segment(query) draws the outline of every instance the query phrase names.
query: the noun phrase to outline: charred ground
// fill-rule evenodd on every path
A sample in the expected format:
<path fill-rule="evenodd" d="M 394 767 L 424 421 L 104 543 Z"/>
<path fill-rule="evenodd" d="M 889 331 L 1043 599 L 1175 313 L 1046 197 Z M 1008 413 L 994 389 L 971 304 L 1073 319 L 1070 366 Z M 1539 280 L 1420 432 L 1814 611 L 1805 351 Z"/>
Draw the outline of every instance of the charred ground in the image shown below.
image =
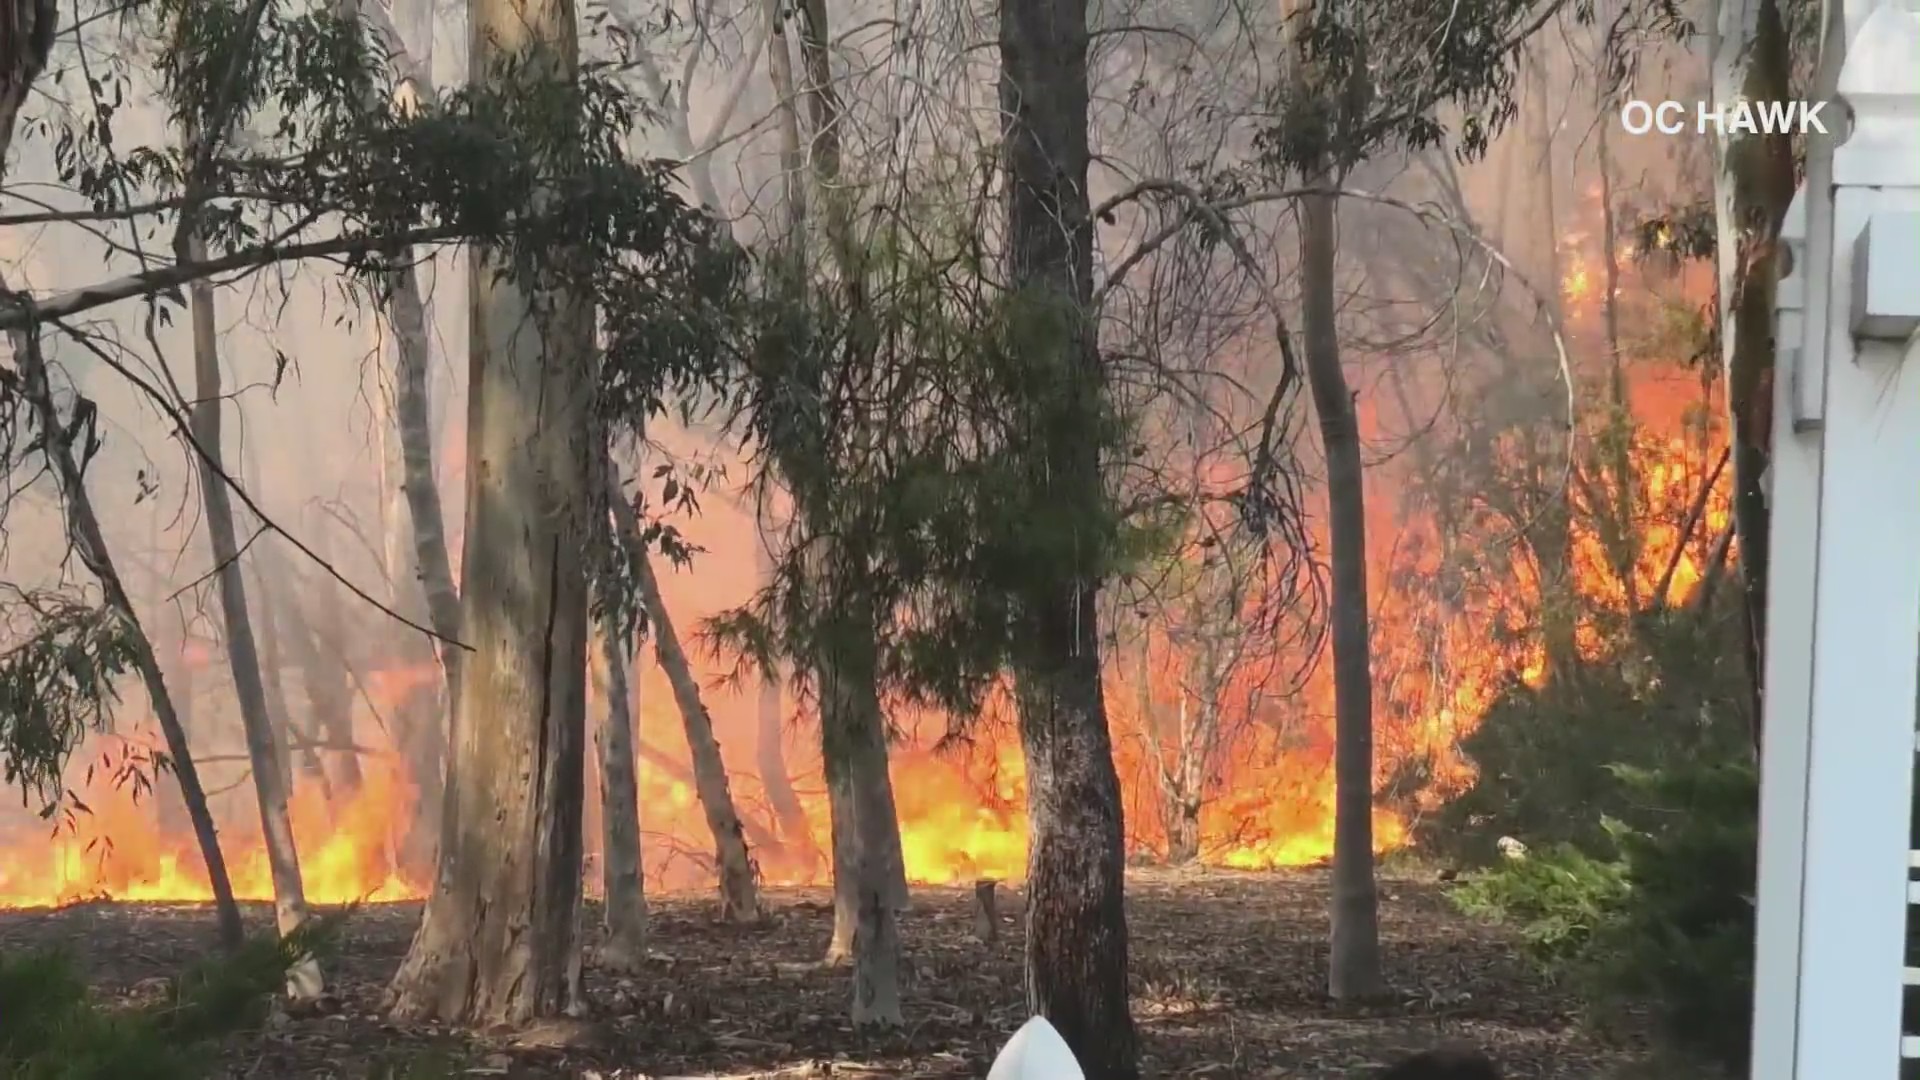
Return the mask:
<path fill-rule="evenodd" d="M 418 1079 L 469 1075 L 523 1077 L 754 1076 L 978 1077 L 1025 1014 L 1017 901 L 1003 897 L 1003 931 L 991 946 L 972 937 L 971 889 L 922 887 L 904 921 L 907 1027 L 890 1036 L 856 1037 L 847 1026 L 845 974 L 817 966 L 833 922 L 826 889 L 769 890 L 767 922 L 749 928 L 722 924 L 712 898 L 671 896 L 653 899 L 649 958 L 644 968 L 627 976 L 587 967 L 591 1022 L 481 1040 L 385 1023 L 379 1000 L 417 924 L 418 904 L 368 906 L 352 913 L 330 974 L 338 999 L 323 1015 L 276 1015 L 266 1031 L 231 1039 L 222 1054 L 229 1077 Z M 1569 1080 L 1611 1076 L 1637 1055 L 1597 1043 L 1577 1025 L 1583 1002 L 1543 979 L 1522 960 L 1510 931 L 1465 920 L 1450 908 L 1430 874 L 1382 872 L 1382 937 L 1395 998 L 1371 1008 L 1336 1008 L 1325 998 L 1327 876 L 1317 871 L 1252 874 L 1134 868 L 1129 879 L 1134 998 L 1148 1076 L 1344 1078 L 1443 1042 L 1485 1045 L 1518 1080 Z M 101 903 L 52 911 L 0 913 L 0 949 L 65 946 L 103 995 L 138 998 L 214 946 L 212 918 L 205 907 Z M 249 904 L 248 921 L 265 930 L 271 912 Z"/>

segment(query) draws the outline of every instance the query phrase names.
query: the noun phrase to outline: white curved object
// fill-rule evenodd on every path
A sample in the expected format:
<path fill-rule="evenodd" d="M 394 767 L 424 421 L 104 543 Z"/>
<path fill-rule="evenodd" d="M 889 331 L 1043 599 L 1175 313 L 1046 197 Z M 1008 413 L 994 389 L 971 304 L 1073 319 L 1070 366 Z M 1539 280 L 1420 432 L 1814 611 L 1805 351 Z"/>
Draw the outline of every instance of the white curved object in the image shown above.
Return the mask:
<path fill-rule="evenodd" d="M 1085 1075 L 1064 1039 L 1046 1019 L 1036 1016 L 1015 1033 L 996 1058 L 986 1080 L 1085 1080 Z"/>

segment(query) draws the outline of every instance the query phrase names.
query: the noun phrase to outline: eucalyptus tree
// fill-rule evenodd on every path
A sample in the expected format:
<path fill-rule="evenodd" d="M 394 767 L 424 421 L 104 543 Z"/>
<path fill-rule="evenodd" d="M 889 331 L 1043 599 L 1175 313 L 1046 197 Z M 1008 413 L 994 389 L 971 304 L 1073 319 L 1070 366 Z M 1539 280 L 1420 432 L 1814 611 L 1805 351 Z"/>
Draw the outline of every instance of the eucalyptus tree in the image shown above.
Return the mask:
<path fill-rule="evenodd" d="M 1305 0 L 1288 8 L 1288 65 L 1270 90 L 1269 114 L 1277 119 L 1261 133 L 1259 169 L 1271 176 L 1301 178 L 1313 189 L 1300 201 L 1305 370 L 1328 464 L 1329 542 L 1333 562 L 1331 607 L 1336 714 L 1336 818 L 1329 988 L 1336 997 L 1365 997 L 1385 989 L 1380 969 L 1373 850 L 1372 676 L 1366 569 L 1365 505 L 1355 396 L 1341 362 L 1337 324 L 1337 188 L 1354 166 L 1378 156 L 1446 144 L 1463 157 L 1479 155 L 1513 115 L 1518 50 L 1563 8 L 1566 0 L 1479 0 L 1473 4 L 1421 3 L 1395 8 L 1390 18 L 1375 6 L 1350 0 Z M 1592 7 L 1579 0 L 1573 13 L 1590 19 Z"/>
<path fill-rule="evenodd" d="M 719 243 L 717 225 L 673 196 L 663 165 L 633 162 L 624 150 L 637 107 L 602 71 L 577 69 L 571 7 L 554 4 L 532 25 L 499 8 L 500 25 L 475 39 L 485 78 L 419 110 L 367 108 L 386 74 L 362 24 L 339 13 L 260 0 L 155 2 L 135 9 L 160 25 L 159 50 L 193 54 L 196 76 L 173 87 L 178 107 L 200 118 L 229 112 L 249 138 L 203 142 L 191 158 L 116 131 L 115 103 L 128 94 L 124 75 L 87 86 L 93 108 L 33 124 L 55 138 L 57 165 L 83 205 L 33 218 L 126 228 L 188 217 L 205 248 L 152 257 L 136 269 L 64 291 L 0 296 L 0 329 L 75 336 L 72 317 L 126 300 L 143 300 L 162 318 L 181 285 L 329 256 L 353 274 L 379 279 L 406 246 L 466 242 L 476 246 L 474 368 L 462 641 L 448 644 L 465 651 L 435 891 L 396 988 L 399 1011 L 459 1022 L 511 1021 L 568 1007 L 575 991 L 586 626 L 586 566 L 577 556 L 589 516 L 604 506 L 585 447 L 588 428 L 636 426 L 671 394 L 715 375 L 712 318 L 733 290 L 741 259 Z M 128 360 L 102 348 L 99 360 L 175 423 L 177 438 L 242 505 L 309 559 L 313 549 L 261 510 L 165 393 Z M 317 558 L 314 562 L 369 603 L 378 603 Z"/>

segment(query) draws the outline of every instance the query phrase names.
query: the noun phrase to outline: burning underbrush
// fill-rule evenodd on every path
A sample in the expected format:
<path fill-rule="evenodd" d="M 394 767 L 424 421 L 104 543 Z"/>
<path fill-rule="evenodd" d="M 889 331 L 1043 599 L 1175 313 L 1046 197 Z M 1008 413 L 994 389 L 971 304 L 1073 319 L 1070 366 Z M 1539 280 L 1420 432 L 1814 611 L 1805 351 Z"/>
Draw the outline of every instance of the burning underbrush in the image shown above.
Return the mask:
<path fill-rule="evenodd" d="M 1668 344 L 1608 343 L 1578 237 L 1564 288 L 1576 386 L 1584 405 L 1572 438 L 1562 417 L 1516 423 L 1454 401 L 1450 425 L 1368 471 L 1378 800 L 1374 833 L 1382 850 L 1404 845 L 1420 819 L 1473 782 L 1459 743 L 1511 688 L 1551 680 L 1556 663 L 1639 663 L 1636 619 L 1696 602 L 1731 561 L 1723 437 L 1712 386 Z M 1333 717 L 1330 671 L 1278 641 L 1239 641 L 1225 666 L 1190 629 L 1152 619 L 1109 651 L 1107 698 L 1134 853 L 1250 870 L 1316 864 L 1332 853 Z M 441 676 L 431 658 L 379 651 L 352 675 L 351 737 L 294 754 L 292 816 L 309 900 L 323 903 L 418 898 L 428 883 L 416 758 L 392 734 L 397 716 L 431 706 Z M 146 789 L 100 763 L 158 748 L 137 683 L 127 683 L 117 732 L 97 737 L 75 761 L 71 799 L 55 817 L 0 816 L 0 908 L 56 905 L 96 897 L 141 901 L 211 899 L 201 862 L 169 777 Z M 891 764 L 908 878 L 931 884 L 1022 877 L 1026 855 L 1023 761 L 1010 717 L 992 709 L 956 742 L 942 717 L 893 717 L 907 735 Z M 817 885 L 827 880 L 828 813 L 814 736 L 790 698 L 769 709 L 749 693 L 713 686 L 707 696 L 758 871 L 768 885 Z M 649 652 L 637 678 L 640 797 L 648 889 L 667 892 L 711 887 L 713 849 L 671 689 Z M 220 650 L 209 634 L 177 645 L 193 707 L 211 717 L 195 737 L 237 896 L 269 900 L 272 890 Z M 683 626 L 739 603 L 752 576 L 723 569 L 753 565 L 751 520 L 740 508 L 710 507 L 685 530 L 703 550 L 691 571 L 665 577 L 666 603 Z M 1656 324 L 1666 297 L 1698 295 L 1710 287 L 1696 277 L 1645 282 L 1636 307 L 1617 297 L 1626 322 Z M 1399 414 L 1371 399 L 1363 418 L 1376 445 L 1423 424 L 1403 392 Z M 1484 394 L 1455 385 L 1448 393 L 1495 406 L 1511 372 L 1483 371 Z M 733 668 L 732 658 L 695 656 L 710 682 Z M 588 852 L 598 846 L 597 797 L 589 778 Z M 1307 671 L 1298 686 L 1276 672 Z"/>
<path fill-rule="evenodd" d="M 1333 789 L 1331 689 L 1317 670 L 1299 695 L 1266 694 L 1244 688 L 1227 698 L 1249 703 L 1207 736 L 1194 730 L 1200 710 L 1186 692 L 1191 665 L 1163 642 L 1147 665 L 1117 657 L 1108 676 L 1110 709 L 1127 807 L 1130 846 L 1145 858 L 1164 855 L 1184 816 L 1168 808 L 1179 775 L 1198 793 L 1187 852 L 1210 864 L 1254 870 L 1317 863 L 1331 854 Z M 1377 749 L 1381 778 L 1417 777 L 1411 790 L 1384 790 L 1375 830 L 1383 850 L 1403 844 L 1413 818 L 1461 789 L 1473 775 L 1456 748 L 1507 685 L 1547 678 L 1536 577 L 1529 560 L 1493 553 L 1466 579 L 1446 566 L 1448 543 L 1429 525 L 1378 534 L 1374 579 L 1385 584 L 1376 605 Z M 144 794 L 96 769 L 90 782 L 79 775 L 71 812 L 46 822 L 27 815 L 7 826 L 0 854 L 0 906 L 40 906 L 100 897 L 140 901 L 211 899 L 203 868 L 166 777 Z M 934 718 L 892 760 L 907 873 L 917 883 L 1021 877 L 1026 853 L 1023 764 L 1009 718 L 989 714 L 960 745 L 933 750 Z M 358 722 L 357 783 L 342 784 L 340 754 L 322 754 L 321 773 L 296 770 L 292 813 L 309 899 L 322 903 L 417 898 L 426 888 L 425 868 L 407 857 L 419 795 L 402 755 L 392 753 L 376 718 L 397 703 L 366 702 Z M 1646 432 L 1633 445 L 1641 488 L 1632 498 L 1643 521 L 1628 587 L 1610 568 L 1605 537 L 1574 531 L 1582 615 L 1573 622 L 1580 649 L 1590 659 L 1611 646 L 1628 592 L 1683 604 L 1710 573 L 1727 514 L 1719 496 L 1700 497 L 1713 470 L 1713 447 Z M 747 704 L 716 690 L 712 703 L 760 875 L 771 885 L 823 883 L 829 838 L 826 795 L 800 725 L 784 724 L 781 748 L 804 827 L 782 820 L 757 772 Z M 695 792 L 679 717 L 652 667 L 641 677 L 641 801 L 650 890 L 704 888 L 710 884 L 712 843 Z M 269 900 L 273 891 L 243 768 L 231 751 L 208 754 L 204 766 L 236 892 L 242 899 Z M 132 725 L 96 741 L 81 766 L 122 744 L 155 747 L 153 734 Z M 1509 590 L 1448 599 L 1434 595 L 1451 581 L 1481 586 L 1505 577 Z M 370 684 L 418 688 L 436 673 L 390 672 Z M 589 849 L 600 836 L 589 811 Z"/>

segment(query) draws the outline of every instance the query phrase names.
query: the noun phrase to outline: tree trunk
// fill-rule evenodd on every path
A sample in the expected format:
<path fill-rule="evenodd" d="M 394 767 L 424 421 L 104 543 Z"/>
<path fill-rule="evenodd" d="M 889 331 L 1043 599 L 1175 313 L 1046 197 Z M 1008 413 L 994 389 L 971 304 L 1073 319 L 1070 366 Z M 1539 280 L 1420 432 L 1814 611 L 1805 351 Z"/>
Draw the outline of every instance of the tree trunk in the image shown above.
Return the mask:
<path fill-rule="evenodd" d="M 1341 362 L 1336 318 L 1334 197 L 1310 195 L 1302 200 L 1301 270 L 1305 364 L 1326 458 L 1331 559 L 1331 609 L 1336 721 L 1336 813 L 1332 887 L 1329 992 L 1337 1001 L 1373 997 L 1385 992 L 1380 963 L 1372 823 L 1373 767 L 1369 616 L 1362 458 L 1357 413 Z M 1325 175 L 1316 179 L 1316 187 L 1330 185 Z"/>
<path fill-rule="evenodd" d="M 844 613 L 857 612 L 866 618 L 847 620 L 839 657 L 815 657 L 821 685 L 823 744 L 836 744 L 844 751 L 842 784 L 834 784 L 834 760 L 828 756 L 830 808 L 853 813 L 858 840 L 847 850 L 856 856 L 844 869 L 860 866 L 880 875 L 886 910 L 903 911 L 910 905 L 888 759 L 885 725 L 877 686 L 876 625 L 861 576 L 842 575 L 828 602 Z M 802 0 L 800 50 L 806 77 L 805 97 L 809 105 L 813 186 L 823 218 L 830 251 L 838 270 L 849 327 L 848 355 L 861 364 L 879 349 L 873 335 L 863 250 L 853 234 L 851 204 L 843 177 L 840 121 L 843 111 L 834 79 L 829 49 L 832 40 L 825 0 Z M 857 898 L 867 885 L 840 886 L 840 842 L 836 842 L 836 944 L 846 911 L 864 912 L 864 901 Z M 823 551 L 822 566 L 860 566 L 860 562 Z M 812 512 L 808 491 L 794 491 L 802 515 Z M 836 531 L 829 525 L 815 530 L 815 538 L 833 544 Z M 823 689 L 831 679 L 841 690 L 830 694 Z M 876 942 L 892 933 L 869 935 Z M 827 728 L 838 728 L 839 735 L 827 736 Z"/>
<path fill-rule="evenodd" d="M 59 8 L 53 0 L 7 0 L 7 6 L 0 18 L 7 32 L 0 39 L 0 175 L 4 174 L 6 161 L 17 126 L 18 115 L 47 61 L 58 25 Z"/>
<path fill-rule="evenodd" d="M 37 331 L 29 329 L 11 334 L 23 393 L 46 439 L 44 448 L 62 494 L 67 533 L 82 561 L 100 582 L 109 606 L 126 624 L 134 646 L 135 662 L 166 744 L 168 766 L 173 773 L 208 874 L 222 945 L 229 950 L 238 950 L 244 942 L 244 931 L 215 827 L 184 728 L 151 640 L 141 623 L 112 558 L 86 488 L 83 473 L 74 456 L 54 399 Z M 0 130 L 0 137 L 11 130 L 10 124 Z M 6 299 L 4 287 L 0 284 L 0 299 Z M 0 172 L 5 158 L 0 150 Z"/>
<path fill-rule="evenodd" d="M 1026 973 L 1029 1007 L 1059 1030 L 1090 1080 L 1131 1080 L 1139 1074 L 1136 1031 L 1129 1009 L 1123 812 L 1101 684 L 1098 580 L 1065 567 L 1056 585 L 1018 597 L 1024 648 L 1016 663 L 1020 731 L 1026 761 L 1030 828 Z M 1028 363 L 1057 373 L 1062 401 L 1032 404 L 1046 413 L 1033 419 L 1041 444 L 1029 468 L 1041 504 L 1096 515 L 1104 501 L 1098 434 L 1107 388 L 1090 314 L 1093 236 L 1087 184 L 1090 159 L 1087 0 L 1026 0 L 1001 5 L 999 25 L 1003 158 L 1007 172 L 1007 234 L 1009 286 L 1058 312 L 1062 331 L 1028 345 Z"/>
<path fill-rule="evenodd" d="M 260 570 L 260 560 L 271 558 L 261 549 L 266 545 L 256 545 L 251 553 L 255 559 L 247 568 L 252 581 L 250 612 L 257 621 L 263 682 L 283 787 L 290 797 L 294 789 L 294 763 L 297 757 L 303 775 L 325 784 L 325 774 L 314 743 L 313 732 L 296 726 L 285 689 L 285 659 L 281 646 L 280 603 Z M 253 490 L 262 490 L 255 475 L 248 481 Z M 332 798 L 330 791 L 325 800 L 330 803 Z"/>
<path fill-rule="evenodd" d="M 187 633 L 183 619 L 178 637 L 164 631 L 159 637 L 150 641 L 150 647 L 155 654 L 159 685 L 165 688 L 169 699 L 171 722 L 180 732 L 180 746 L 191 746 L 194 735 L 193 710 L 195 690 L 194 673 L 185 656 Z M 181 827 L 192 825 L 189 803 L 182 788 L 159 796 L 156 814 L 163 832 L 177 834 Z M 168 614 L 163 601 L 161 619 L 165 620 Z M 148 684 L 149 698 L 153 697 L 153 684 Z M 172 739 L 168 738 L 169 752 L 173 751 Z M 156 707 L 156 720 L 160 712 Z"/>
<path fill-rule="evenodd" d="M 859 628 L 872 626 L 871 620 L 855 615 L 848 635 L 829 635 L 856 645 L 849 664 L 826 654 L 817 662 L 823 746 L 829 793 L 839 809 L 833 821 L 835 928 L 828 959 L 831 963 L 850 955 L 854 969 L 853 1021 L 857 1025 L 897 1025 L 902 1022 L 898 983 L 899 947 L 893 854 L 899 851 L 890 784 L 874 782 L 873 776 L 886 777 L 887 765 L 882 714 L 872 669 L 859 667 Z"/>
<path fill-rule="evenodd" d="M 393 336 L 392 432 L 397 438 L 399 454 L 383 453 L 382 461 L 405 504 L 412 543 L 411 572 L 424 596 L 429 625 L 443 640 L 433 642 L 445 677 L 445 709 L 428 718 L 424 730 L 410 730 L 402 737 L 423 808 L 440 805 L 444 781 L 444 749 L 449 740 L 440 718 L 454 715 L 460 649 L 447 643 L 460 637 L 460 595 L 452 577 L 438 476 L 434 465 L 428 316 L 411 248 L 389 252 L 394 267 L 383 276 L 383 312 Z M 337 0 L 343 15 L 373 21 L 380 32 L 376 37 L 392 55 L 398 75 L 394 107 L 404 110 L 434 101 L 436 93 L 431 76 L 433 33 L 432 0 L 408 0 L 395 6 L 393 22 L 386 22 L 378 4 L 367 8 L 357 0 Z M 395 550 L 400 522 L 389 511 L 396 532 L 388 536 L 389 571 L 397 593 L 415 595 L 395 574 L 396 564 L 405 562 Z M 367 102 L 370 109 L 385 106 L 376 98 Z"/>
<path fill-rule="evenodd" d="M 635 567 L 641 602 L 654 637 L 656 658 L 670 681 L 682 719 L 694 770 L 696 792 L 714 838 L 723 918 L 735 921 L 754 921 L 761 915 L 755 869 L 746 844 L 742 823 L 733 801 L 723 756 L 701 693 L 664 603 L 632 508 L 621 489 L 617 475 L 609 472 L 609 497 L 619 540 Z"/>
<path fill-rule="evenodd" d="M 667 675 L 681 713 L 695 774 L 696 790 L 715 841 L 723 918 L 735 921 L 755 921 L 761 916 L 755 870 L 747 846 L 741 821 L 733 801 L 723 756 L 698 686 L 661 596 L 648 553 L 640 551 L 636 560 L 642 597 L 654 636 L 656 658 Z"/>
<path fill-rule="evenodd" d="M 631 971 L 645 959 L 647 921 L 634 748 L 632 685 L 628 679 L 626 650 L 629 638 L 614 616 L 601 618 L 599 663 L 594 666 L 605 713 L 595 735 L 600 775 L 603 883 L 605 894 L 604 922 L 608 937 L 602 953 L 602 965 L 613 970 Z"/>
<path fill-rule="evenodd" d="M 1546 505 L 1536 506 L 1529 532 L 1529 543 L 1537 559 L 1542 624 L 1547 672 L 1556 675 L 1572 668 L 1577 660 L 1575 574 L 1569 505 L 1572 495 L 1567 486 L 1568 469 L 1559 461 L 1551 460 L 1552 453 L 1565 453 L 1565 441 L 1556 431 L 1546 467 L 1551 486 L 1539 493 Z M 1535 166 L 1544 229 L 1534 233 L 1541 237 L 1548 286 L 1545 295 L 1550 334 L 1565 334 L 1564 275 L 1557 218 L 1558 178 L 1550 76 L 1547 68 L 1531 47 L 1523 51 L 1534 78 L 1533 126 L 1532 141 L 1539 158 Z"/>
<path fill-rule="evenodd" d="M 593 736 L 593 749 L 598 752 L 601 787 L 601 881 L 607 892 L 607 945 L 600 950 L 603 967 L 614 970 L 634 970 L 647 956 L 647 897 L 643 864 L 639 858 L 639 788 L 634 767 L 634 686 L 626 674 L 626 663 L 634 635 L 617 606 L 607 602 L 599 616 L 599 653 L 592 672 L 604 712 Z M 611 519 L 601 519 L 601 544 L 618 553 L 618 533 L 610 529 Z M 609 495 L 619 489 L 611 457 L 600 462 L 612 482 Z"/>
<path fill-rule="evenodd" d="M 1191 864 L 1199 858 L 1200 848 L 1199 811 L 1202 805 L 1198 799 L 1181 796 L 1177 793 L 1169 793 L 1164 802 L 1164 825 L 1167 835 L 1166 861 L 1170 865 L 1177 866 Z"/>
<path fill-rule="evenodd" d="M 1775 346 L 1773 331 L 1780 228 L 1795 187 L 1793 148 L 1790 134 L 1727 134 L 1716 136 L 1714 186 L 1721 356 L 1726 378 L 1733 470 L 1733 519 L 1748 632 L 1746 645 L 1755 747 L 1759 748 L 1770 518 L 1761 481 L 1770 457 Z M 1711 48 L 1714 100 L 1786 101 L 1790 98 L 1788 41 L 1781 11 L 1775 0 L 1717 0 Z"/>
<path fill-rule="evenodd" d="M 872 617 L 857 601 L 837 609 L 847 618 L 844 626 L 829 631 L 814 665 L 819 691 L 823 759 L 832 813 L 835 925 L 826 960 L 834 964 L 851 956 L 855 972 L 854 1023 L 899 1024 L 897 913 L 904 898 L 898 827 L 889 774 L 883 715 L 873 666 Z M 859 586 L 826 590 L 837 603 Z"/>
<path fill-rule="evenodd" d="M 437 879 L 412 946 L 394 981 L 394 1012 L 402 1019 L 509 1025 L 575 1012 L 582 1005 L 579 948 L 588 612 L 587 551 L 606 512 L 592 412 L 597 373 L 592 302 L 543 281 L 521 280 L 497 250 L 478 246 L 470 255 L 469 407 L 460 639 L 474 649 L 458 663 Z M 567 0 L 474 0 L 470 8 L 470 68 L 475 79 L 497 85 L 506 77 L 576 80 L 579 61 L 575 9 Z"/>
<path fill-rule="evenodd" d="M 296 665 L 301 669 L 315 730 L 323 734 L 325 741 L 338 747 L 351 747 L 356 739 L 353 721 L 353 699 L 347 668 L 349 661 L 345 655 L 329 656 L 329 651 L 345 642 L 345 628 L 338 584 L 329 580 L 319 581 L 312 599 L 315 614 L 309 615 L 295 607 L 296 623 L 292 637 Z M 347 748 L 334 754 L 339 791 L 350 793 L 358 791 L 364 781 L 357 753 Z M 328 522 L 322 521 L 308 531 L 309 545 L 321 559 L 331 559 Z M 419 811 L 430 811 L 433 805 L 423 789 Z"/>
<path fill-rule="evenodd" d="M 777 674 L 770 672 L 761 677 L 757 702 L 756 761 L 769 802 L 774 811 L 783 843 L 795 847 L 817 863 L 819 852 L 788 772 L 784 754 L 782 687 Z M 772 585 L 776 569 L 765 524 L 761 521 L 758 563 L 763 588 Z"/>
<path fill-rule="evenodd" d="M 195 457 L 223 616 L 226 644 L 261 820 L 263 841 L 275 893 L 276 926 L 283 937 L 296 931 L 308 918 L 297 848 L 288 811 L 289 789 L 281 766 L 284 760 L 270 711 L 249 613 L 231 502 L 224 466 L 222 411 L 225 403 L 216 335 L 213 286 L 204 279 L 189 286 L 195 381 L 190 426 L 200 451 Z M 288 994 L 296 999 L 316 998 L 324 988 L 317 960 L 306 956 L 289 971 Z M 205 258 L 204 244 L 196 237 L 187 237 L 186 244 L 192 259 Z"/>

